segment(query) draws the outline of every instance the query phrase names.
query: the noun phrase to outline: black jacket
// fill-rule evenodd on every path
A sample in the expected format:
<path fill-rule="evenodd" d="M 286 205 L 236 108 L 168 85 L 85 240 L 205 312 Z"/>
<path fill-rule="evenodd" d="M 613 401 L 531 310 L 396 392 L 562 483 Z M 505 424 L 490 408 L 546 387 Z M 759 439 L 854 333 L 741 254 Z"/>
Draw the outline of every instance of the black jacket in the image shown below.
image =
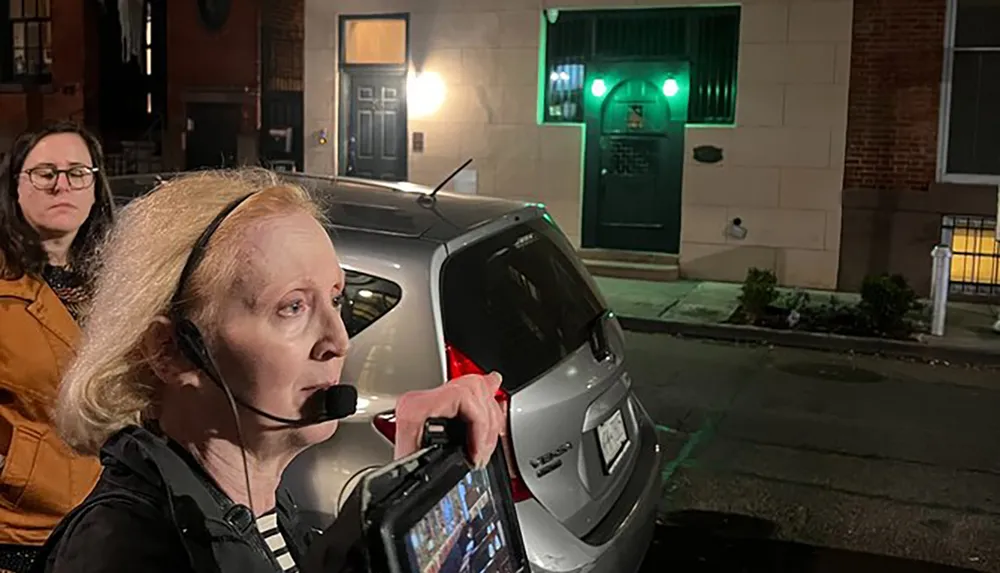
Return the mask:
<path fill-rule="evenodd" d="M 34 573 L 121 573 L 139 571 L 146 573 L 209 573 L 226 572 L 249 573 L 275 573 L 282 571 L 268 550 L 249 509 L 229 500 L 184 449 L 142 428 L 130 427 L 118 433 L 107 442 L 100 455 L 105 471 L 90 496 L 61 522 L 47 542 L 35 564 Z M 277 494 L 278 522 L 296 562 L 302 563 L 308 543 L 318 532 L 300 524 L 297 518 L 298 512 L 288 493 L 280 489 Z"/>

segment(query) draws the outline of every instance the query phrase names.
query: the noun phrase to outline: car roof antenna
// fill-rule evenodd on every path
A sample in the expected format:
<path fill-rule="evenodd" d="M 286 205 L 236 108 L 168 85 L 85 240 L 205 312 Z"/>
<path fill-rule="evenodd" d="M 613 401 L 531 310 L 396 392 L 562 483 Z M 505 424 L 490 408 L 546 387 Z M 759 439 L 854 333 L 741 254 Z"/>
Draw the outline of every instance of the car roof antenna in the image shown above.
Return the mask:
<path fill-rule="evenodd" d="M 471 157 L 456 169 L 446 178 L 442 181 L 427 195 L 422 195 L 418 198 L 418 202 L 428 205 L 434 203 L 436 194 L 464 169 L 474 161 Z"/>

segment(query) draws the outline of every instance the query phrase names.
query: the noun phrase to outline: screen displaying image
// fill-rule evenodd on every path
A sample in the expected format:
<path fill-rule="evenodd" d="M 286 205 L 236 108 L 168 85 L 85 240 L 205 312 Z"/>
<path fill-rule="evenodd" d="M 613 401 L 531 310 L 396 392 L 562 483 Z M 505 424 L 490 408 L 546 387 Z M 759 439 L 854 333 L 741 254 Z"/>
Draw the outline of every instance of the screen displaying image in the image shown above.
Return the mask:
<path fill-rule="evenodd" d="M 422 573 L 515 573 L 515 563 L 507 546 L 508 533 L 503 525 L 501 509 L 492 494 L 489 473 L 485 469 L 472 471 L 417 523 L 407 534 L 406 543 L 412 570 Z"/>

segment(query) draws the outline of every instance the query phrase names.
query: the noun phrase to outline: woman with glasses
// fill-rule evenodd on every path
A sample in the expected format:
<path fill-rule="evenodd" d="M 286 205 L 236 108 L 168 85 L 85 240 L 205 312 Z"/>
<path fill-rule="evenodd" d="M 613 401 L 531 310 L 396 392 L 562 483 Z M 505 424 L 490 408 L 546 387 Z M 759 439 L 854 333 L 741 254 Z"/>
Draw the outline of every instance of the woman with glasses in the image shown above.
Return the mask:
<path fill-rule="evenodd" d="M 95 249 L 112 224 L 113 206 L 108 183 L 102 170 L 103 156 L 98 139 L 76 124 L 62 122 L 19 136 L 0 167 L 0 571 L 26 572 L 35 553 L 61 518 L 88 495 L 100 474 L 99 460 L 75 454 L 58 436 L 51 417 L 60 381 L 81 335 L 79 324 L 91 294 L 92 261 Z"/>

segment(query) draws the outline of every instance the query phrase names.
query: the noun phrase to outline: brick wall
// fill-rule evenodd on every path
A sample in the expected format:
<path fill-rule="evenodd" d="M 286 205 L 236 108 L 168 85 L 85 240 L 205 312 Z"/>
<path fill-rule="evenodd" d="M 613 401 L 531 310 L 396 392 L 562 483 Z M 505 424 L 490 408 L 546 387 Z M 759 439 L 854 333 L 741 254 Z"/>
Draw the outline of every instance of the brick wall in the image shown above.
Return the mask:
<path fill-rule="evenodd" d="M 946 10 L 946 0 L 855 0 L 844 188 L 926 190 L 936 177 L 938 125 Z"/>
<path fill-rule="evenodd" d="M 167 97 L 168 115 L 172 126 L 184 125 L 185 93 L 200 91 L 243 92 L 251 96 L 245 111 L 245 129 L 256 130 L 256 106 L 254 98 L 258 90 L 258 2 L 248 1 L 232 2 L 228 21 L 220 31 L 211 31 L 203 25 L 199 17 L 197 2 L 189 1 L 178 2 L 172 1 L 167 3 Z"/>
<path fill-rule="evenodd" d="M 40 93 L 28 95 L 21 86 L 0 84 L 0 151 L 4 151 L 14 137 L 32 124 L 45 120 L 63 118 L 84 119 L 84 99 L 88 71 L 86 51 L 79 48 L 85 44 L 86 33 L 91 2 L 76 0 L 52 0 L 52 85 L 39 88 Z"/>
<path fill-rule="evenodd" d="M 228 21 L 219 31 L 210 30 L 200 20 L 197 1 L 171 1 L 167 3 L 166 17 L 167 85 L 166 105 L 168 118 L 163 143 L 163 160 L 165 169 L 180 169 L 184 167 L 182 135 L 186 128 L 186 106 L 189 101 L 217 101 L 241 104 L 243 112 L 241 131 L 241 160 L 256 162 L 256 137 L 258 122 L 259 78 L 259 27 L 261 14 L 259 1 L 232 1 Z"/>
<path fill-rule="evenodd" d="M 305 0 L 264 0 L 262 11 L 263 59 L 262 78 L 264 90 L 287 91 L 301 91 L 303 87 L 304 70 L 303 63 L 303 55 L 305 32 L 304 9 Z"/>

